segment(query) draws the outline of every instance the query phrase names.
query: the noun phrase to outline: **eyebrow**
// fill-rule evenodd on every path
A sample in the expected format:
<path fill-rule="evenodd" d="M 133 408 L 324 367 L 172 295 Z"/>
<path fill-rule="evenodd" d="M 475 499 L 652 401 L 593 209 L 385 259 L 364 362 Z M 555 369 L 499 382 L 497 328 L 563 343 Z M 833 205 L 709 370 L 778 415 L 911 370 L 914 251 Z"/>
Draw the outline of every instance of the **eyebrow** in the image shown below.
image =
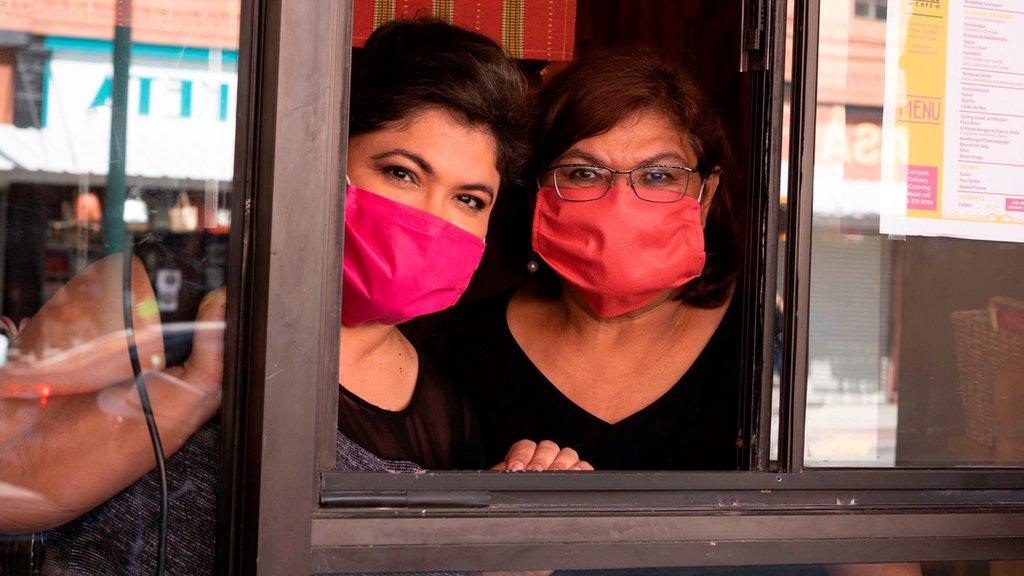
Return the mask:
<path fill-rule="evenodd" d="M 431 164 L 421 156 L 405 149 L 398 148 L 385 151 L 371 156 L 371 160 L 381 160 L 390 156 L 401 156 L 413 162 L 426 174 L 431 176 L 435 175 L 435 171 Z M 466 191 L 475 191 L 483 193 L 489 196 L 492 202 L 496 196 L 496 191 L 489 185 L 482 183 L 466 183 L 458 186 L 456 189 Z"/>
<path fill-rule="evenodd" d="M 642 160 L 636 167 L 653 165 L 658 162 L 668 160 L 675 160 L 685 167 L 687 160 L 677 153 L 673 152 L 663 152 Z M 599 166 L 606 166 L 596 156 L 575 148 L 572 148 L 560 157 L 563 159 L 573 158 L 581 160 Z"/>
<path fill-rule="evenodd" d="M 397 148 L 378 153 L 370 157 L 373 160 L 380 160 L 390 156 L 402 156 L 416 164 L 422 170 L 429 175 L 434 175 L 434 169 L 423 157 L 405 149 Z"/>

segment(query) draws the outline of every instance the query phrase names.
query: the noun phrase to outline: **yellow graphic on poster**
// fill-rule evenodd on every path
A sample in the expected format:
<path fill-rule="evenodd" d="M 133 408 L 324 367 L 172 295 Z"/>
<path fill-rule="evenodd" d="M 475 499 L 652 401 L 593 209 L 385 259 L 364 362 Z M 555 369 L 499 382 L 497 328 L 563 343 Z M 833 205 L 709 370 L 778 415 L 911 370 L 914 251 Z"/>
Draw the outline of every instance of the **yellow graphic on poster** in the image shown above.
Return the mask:
<path fill-rule="evenodd" d="M 880 229 L 883 234 L 946 236 L 991 240 L 1024 242 L 1024 114 L 1018 104 L 1024 99 L 1024 2 L 1017 0 L 901 0 L 890 8 L 887 21 L 885 107 L 883 115 L 883 188 Z"/>

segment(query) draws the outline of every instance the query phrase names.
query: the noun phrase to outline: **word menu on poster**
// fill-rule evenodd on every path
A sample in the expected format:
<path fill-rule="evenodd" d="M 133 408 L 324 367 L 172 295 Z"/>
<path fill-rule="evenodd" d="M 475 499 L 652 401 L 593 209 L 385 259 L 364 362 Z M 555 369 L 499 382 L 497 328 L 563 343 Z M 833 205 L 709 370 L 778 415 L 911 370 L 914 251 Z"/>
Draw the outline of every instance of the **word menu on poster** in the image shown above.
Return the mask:
<path fill-rule="evenodd" d="M 885 106 L 883 116 L 883 184 L 880 230 L 884 234 L 942 236 L 1002 241 L 1024 242 L 1024 0 L 900 0 L 897 6 L 890 3 L 887 26 Z"/>

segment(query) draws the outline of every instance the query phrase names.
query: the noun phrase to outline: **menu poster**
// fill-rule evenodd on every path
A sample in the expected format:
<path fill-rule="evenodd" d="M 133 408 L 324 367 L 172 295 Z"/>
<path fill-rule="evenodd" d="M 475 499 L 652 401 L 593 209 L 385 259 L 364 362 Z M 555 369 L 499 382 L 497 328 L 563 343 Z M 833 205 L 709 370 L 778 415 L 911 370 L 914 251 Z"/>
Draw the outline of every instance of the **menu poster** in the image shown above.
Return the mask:
<path fill-rule="evenodd" d="M 880 212 L 880 233 L 899 235 L 948 236 L 986 240 L 1024 242 L 1024 0 L 903 0 L 890 4 L 887 23 L 885 101 L 883 119 L 882 205 Z"/>

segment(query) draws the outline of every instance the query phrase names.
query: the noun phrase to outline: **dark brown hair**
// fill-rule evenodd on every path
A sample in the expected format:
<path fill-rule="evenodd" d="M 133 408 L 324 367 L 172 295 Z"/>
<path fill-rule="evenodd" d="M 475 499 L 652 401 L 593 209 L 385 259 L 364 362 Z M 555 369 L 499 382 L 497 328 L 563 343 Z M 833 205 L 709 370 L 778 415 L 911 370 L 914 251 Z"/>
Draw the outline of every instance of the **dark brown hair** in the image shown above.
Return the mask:
<path fill-rule="evenodd" d="M 393 21 L 378 28 L 369 36 L 363 48 L 354 51 L 351 87 L 349 137 L 356 136 L 398 125 L 417 112 L 433 107 L 443 108 L 468 125 L 480 125 L 489 130 L 495 139 L 497 152 L 497 168 L 504 183 L 513 181 L 519 174 L 526 152 L 525 132 L 528 124 L 526 108 L 527 88 L 525 79 L 515 64 L 494 41 L 482 35 L 438 20 L 417 19 Z"/>
<path fill-rule="evenodd" d="M 539 112 L 530 135 L 534 153 L 526 169 L 529 180 L 534 181 L 559 157 L 579 141 L 608 131 L 633 114 L 651 112 L 668 116 L 688 140 L 698 160 L 696 168 L 704 178 L 720 171 L 720 180 L 709 211 L 704 231 L 707 260 L 702 275 L 684 286 L 680 299 L 692 305 L 709 308 L 722 305 L 731 293 L 739 268 L 739 246 L 737 242 L 733 192 L 729 182 L 733 167 L 730 148 L 724 126 L 709 99 L 685 69 L 668 55 L 647 48 L 628 48 L 593 52 L 572 63 L 541 88 L 537 95 L 536 107 Z M 561 285 L 545 265 L 537 274 L 537 285 L 541 290 L 550 293 Z"/>

